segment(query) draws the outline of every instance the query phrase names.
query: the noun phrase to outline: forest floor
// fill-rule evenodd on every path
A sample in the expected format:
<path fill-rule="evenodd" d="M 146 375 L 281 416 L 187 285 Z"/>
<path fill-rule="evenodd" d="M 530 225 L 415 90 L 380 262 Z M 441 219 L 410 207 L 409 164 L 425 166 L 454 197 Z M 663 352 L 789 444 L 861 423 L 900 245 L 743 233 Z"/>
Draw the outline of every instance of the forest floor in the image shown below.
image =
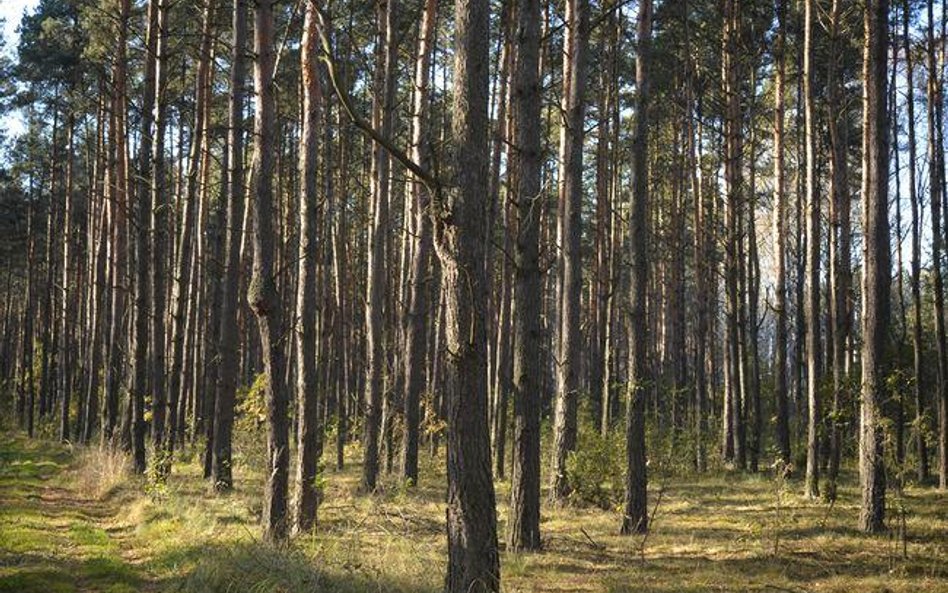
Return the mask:
<path fill-rule="evenodd" d="M 432 592 L 440 590 L 445 565 L 443 474 L 435 460 L 426 460 L 419 488 L 400 487 L 392 480 L 382 495 L 356 496 L 360 468 L 353 462 L 342 472 L 327 471 L 318 535 L 295 538 L 291 545 L 277 550 L 258 542 L 261 478 L 236 466 L 236 491 L 216 496 L 205 487 L 196 455 L 180 460 L 168 485 L 158 487 L 144 479 L 129 479 L 124 459 L 95 450 L 86 450 L 0 433 L 0 593 L 130 592 L 239 593 L 287 592 Z M 912 488 L 889 498 L 891 526 L 905 525 L 887 536 L 867 536 L 856 531 L 857 495 L 850 474 L 835 505 L 802 499 L 798 482 L 777 483 L 769 477 L 724 473 L 697 478 L 671 477 L 650 491 L 653 508 L 663 488 L 649 537 L 618 537 L 619 515 L 616 511 L 573 507 L 543 510 L 544 552 L 536 554 L 501 554 L 504 592 L 606 591 L 619 592 L 775 591 L 948 592 L 948 499 L 944 493 Z M 506 525 L 507 481 L 498 484 L 501 539 Z"/>

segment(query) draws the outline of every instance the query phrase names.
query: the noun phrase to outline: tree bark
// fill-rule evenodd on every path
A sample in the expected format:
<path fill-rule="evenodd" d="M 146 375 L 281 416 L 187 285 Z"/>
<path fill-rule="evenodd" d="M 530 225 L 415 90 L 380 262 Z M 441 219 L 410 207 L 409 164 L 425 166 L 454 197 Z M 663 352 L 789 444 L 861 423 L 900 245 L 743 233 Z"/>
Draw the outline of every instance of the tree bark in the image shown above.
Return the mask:
<path fill-rule="evenodd" d="M 516 53 L 512 78 L 512 108 L 515 132 L 514 147 L 517 186 L 514 196 L 516 207 L 514 310 L 513 323 L 514 455 L 511 490 L 510 525 L 508 532 L 508 546 L 512 551 L 536 550 L 540 548 L 540 393 L 542 369 L 540 365 L 542 282 L 539 257 L 540 200 L 542 196 L 541 179 L 541 143 L 539 60 L 539 25 L 541 17 L 539 0 L 521 0 L 516 7 Z"/>
<path fill-rule="evenodd" d="M 319 401 L 317 390 L 316 330 L 317 300 L 316 287 L 318 236 L 318 141 L 322 96 L 318 74 L 317 0 L 306 0 L 301 51 L 301 64 L 303 99 L 303 116 L 299 155 L 300 161 L 301 191 L 299 209 L 299 237 L 296 349 L 297 446 L 294 530 L 298 532 L 310 531 L 315 527 L 318 501 L 317 477 L 320 434 Z"/>
<path fill-rule="evenodd" d="M 456 28 L 451 133 L 455 143 L 453 183 L 433 214 L 437 248 L 442 270 L 442 288 L 446 306 L 445 326 L 447 371 L 450 375 L 447 399 L 448 438 L 447 471 L 448 476 L 447 507 L 448 561 L 445 588 L 446 593 L 479 593 L 500 591 L 500 575 L 495 503 L 487 415 L 486 336 L 486 280 L 483 262 L 488 168 L 488 94 L 489 90 L 488 47 L 490 3 L 486 0 L 455 0 Z"/>
<path fill-rule="evenodd" d="M 584 123 L 589 11 L 588 0 L 566 0 L 566 31 L 563 60 L 563 104 L 564 118 L 560 140 L 560 207 L 558 224 L 561 235 L 559 266 L 561 282 L 559 300 L 556 371 L 556 387 L 554 425 L 553 480 L 551 494 L 554 501 L 563 502 L 570 492 L 566 470 L 567 455 L 576 448 L 578 400 L 582 343 L 580 316 L 582 281 L 581 223 Z"/>
<path fill-rule="evenodd" d="M 805 28 L 803 77 L 804 95 L 806 163 L 807 244 L 806 265 L 806 315 L 807 417 L 807 457 L 804 493 L 809 499 L 819 497 L 819 442 L 820 410 L 819 392 L 820 368 L 820 248 L 820 205 L 816 182 L 816 130 L 812 68 L 813 54 L 813 0 L 805 0 Z"/>
<path fill-rule="evenodd" d="M 650 339 L 646 314 L 646 300 L 648 285 L 649 192 L 647 171 L 650 93 L 651 37 L 652 0 L 641 0 L 639 5 L 638 40 L 636 59 L 636 115 L 633 142 L 633 191 L 630 215 L 631 279 L 630 305 L 629 372 L 626 419 L 626 468 L 624 512 L 621 534 L 643 533 L 648 530 L 647 480 L 647 463 L 645 435 L 645 399 L 652 382 L 648 357 Z"/>
<path fill-rule="evenodd" d="M 886 481 L 883 454 L 882 404 L 885 398 L 888 346 L 888 329 L 890 306 L 890 256 L 888 210 L 888 128 L 886 103 L 889 0 L 867 0 L 864 10 L 865 41 L 863 74 L 864 80 L 863 103 L 865 113 L 863 190 L 864 266 L 862 294 L 863 328 L 862 361 L 862 396 L 860 404 L 859 473 L 862 493 L 859 522 L 860 530 L 877 533 L 884 530 Z"/>
<path fill-rule="evenodd" d="M 255 103 L 253 169 L 253 273 L 247 295 L 248 303 L 257 318 L 265 372 L 267 376 L 265 393 L 267 425 L 268 458 L 263 510 L 264 540 L 277 541 L 286 539 L 288 529 L 287 518 L 287 502 L 289 451 L 287 418 L 288 400 L 285 379 L 285 353 L 280 341 L 283 325 L 273 266 L 274 248 L 273 218 L 274 130 L 275 125 L 273 7 L 275 0 L 258 0 L 254 10 L 254 88 L 257 99 Z"/>

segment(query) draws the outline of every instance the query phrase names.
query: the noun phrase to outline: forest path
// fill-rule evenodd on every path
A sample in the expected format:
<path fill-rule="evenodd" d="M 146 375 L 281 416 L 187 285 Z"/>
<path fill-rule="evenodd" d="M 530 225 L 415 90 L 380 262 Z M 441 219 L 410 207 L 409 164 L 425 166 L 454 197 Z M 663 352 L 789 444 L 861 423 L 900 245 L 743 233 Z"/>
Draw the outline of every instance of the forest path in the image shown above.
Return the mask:
<path fill-rule="evenodd" d="M 91 481 L 77 479 L 73 456 L 68 449 L 45 441 L 29 441 L 23 438 L 4 435 L 0 438 L 0 592 L 41 593 L 102 592 L 106 593 L 147 592 L 160 590 L 160 584 L 148 571 L 134 541 L 133 526 L 125 522 L 122 494 L 85 492 L 81 485 Z"/>

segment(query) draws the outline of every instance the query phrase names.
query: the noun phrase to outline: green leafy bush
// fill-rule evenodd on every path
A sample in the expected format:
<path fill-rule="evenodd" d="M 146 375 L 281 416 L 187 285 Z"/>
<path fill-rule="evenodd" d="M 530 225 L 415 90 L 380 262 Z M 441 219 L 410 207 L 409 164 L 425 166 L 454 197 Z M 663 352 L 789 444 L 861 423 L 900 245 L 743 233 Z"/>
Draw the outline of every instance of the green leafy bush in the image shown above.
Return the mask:
<path fill-rule="evenodd" d="M 572 489 L 570 501 L 578 504 L 593 505 L 608 510 L 621 502 L 624 489 L 625 461 L 625 438 L 621 428 L 612 429 L 604 436 L 584 422 L 580 430 L 577 450 L 570 453 L 566 463 L 567 479 Z"/>

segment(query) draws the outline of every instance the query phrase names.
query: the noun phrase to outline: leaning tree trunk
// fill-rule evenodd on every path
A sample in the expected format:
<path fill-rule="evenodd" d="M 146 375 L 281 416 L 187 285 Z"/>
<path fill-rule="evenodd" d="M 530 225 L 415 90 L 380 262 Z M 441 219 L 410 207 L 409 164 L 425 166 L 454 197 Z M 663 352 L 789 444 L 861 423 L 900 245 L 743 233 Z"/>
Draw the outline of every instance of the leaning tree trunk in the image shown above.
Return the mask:
<path fill-rule="evenodd" d="M 862 495 L 859 524 L 863 531 L 876 533 L 884 530 L 885 500 L 885 475 L 883 453 L 882 405 L 885 399 L 890 303 L 890 258 L 888 207 L 888 128 L 886 102 L 887 71 L 888 0 L 867 0 L 864 11 L 865 38 L 864 47 L 864 149 L 863 194 L 864 266 L 862 296 L 863 301 L 862 394 L 860 405 L 859 470 Z"/>
<path fill-rule="evenodd" d="M 287 418 L 288 414 L 288 400 L 285 382 L 285 353 L 279 339 L 283 331 L 282 315 L 273 264 L 274 250 L 274 233 L 272 226 L 274 215 L 273 200 L 275 111 L 274 86 L 273 0 L 258 0 L 254 12 L 254 87 L 257 100 L 255 104 L 253 168 L 253 272 L 247 295 L 248 303 L 257 318 L 265 372 L 267 376 L 265 392 L 267 425 L 268 457 L 263 509 L 264 539 L 271 541 L 285 540 L 287 535 L 287 502 L 289 451 Z"/>

